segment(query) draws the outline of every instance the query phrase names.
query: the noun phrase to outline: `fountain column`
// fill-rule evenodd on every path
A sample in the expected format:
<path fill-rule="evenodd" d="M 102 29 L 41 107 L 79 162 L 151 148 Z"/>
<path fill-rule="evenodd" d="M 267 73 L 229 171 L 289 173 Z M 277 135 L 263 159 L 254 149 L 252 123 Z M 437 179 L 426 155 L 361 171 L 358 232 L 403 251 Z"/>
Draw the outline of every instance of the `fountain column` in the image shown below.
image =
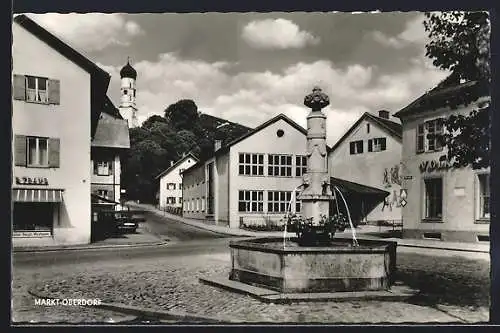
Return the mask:
<path fill-rule="evenodd" d="M 326 115 L 320 110 L 329 105 L 329 98 L 319 87 L 315 87 L 312 93 L 306 96 L 304 100 L 304 105 L 312 109 L 307 118 L 307 172 L 303 177 L 304 189 L 299 198 L 302 202 L 302 215 L 306 218 L 313 218 L 312 222 L 316 227 L 319 223 L 321 215 L 329 216 L 329 206 L 333 198 L 330 186 L 330 178 L 328 172 L 327 157 L 326 134 Z"/>

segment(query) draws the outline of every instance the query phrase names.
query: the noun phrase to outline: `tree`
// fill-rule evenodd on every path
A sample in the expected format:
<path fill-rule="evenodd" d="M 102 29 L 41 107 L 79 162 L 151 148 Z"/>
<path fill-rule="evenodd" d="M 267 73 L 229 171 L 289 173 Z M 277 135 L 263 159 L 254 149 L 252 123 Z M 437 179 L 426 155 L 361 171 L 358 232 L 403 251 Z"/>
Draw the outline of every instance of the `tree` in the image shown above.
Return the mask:
<path fill-rule="evenodd" d="M 184 99 L 177 102 L 171 105 L 165 110 L 164 114 L 166 119 L 171 127 L 176 130 L 183 130 L 181 129 L 191 130 L 196 123 L 198 122 L 199 116 L 197 105 L 191 100 Z"/>
<path fill-rule="evenodd" d="M 433 12 L 425 14 L 426 18 L 424 25 L 430 40 L 426 47 L 426 56 L 433 60 L 433 65 L 452 72 L 437 88 L 456 85 L 464 81 L 474 81 L 478 83 L 471 94 L 457 94 L 448 103 L 453 106 L 461 104 L 467 105 L 478 100 L 482 96 L 489 95 L 488 91 L 491 76 L 490 67 L 490 26 L 488 12 L 454 12 Z M 448 158 L 457 167 L 471 166 L 476 169 L 488 167 L 490 163 L 490 108 L 488 104 L 484 107 L 475 109 L 467 116 L 453 115 L 444 121 L 448 133 L 440 138 L 448 148 Z"/>

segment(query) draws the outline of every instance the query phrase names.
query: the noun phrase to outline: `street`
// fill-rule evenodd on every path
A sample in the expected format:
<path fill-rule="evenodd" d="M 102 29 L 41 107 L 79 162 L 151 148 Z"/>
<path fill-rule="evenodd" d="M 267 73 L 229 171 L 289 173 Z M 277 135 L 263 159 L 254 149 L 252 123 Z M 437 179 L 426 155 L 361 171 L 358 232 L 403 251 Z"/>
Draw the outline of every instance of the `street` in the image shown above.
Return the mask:
<path fill-rule="evenodd" d="M 134 317 L 110 311 L 88 307 L 64 306 L 35 306 L 34 297 L 28 293 L 29 288 L 52 295 L 80 298 L 98 298 L 104 301 L 172 311 L 178 310 L 199 315 L 230 317 L 245 321 L 286 322 L 384 322 L 384 313 L 398 314 L 390 317 L 397 322 L 476 322 L 488 320 L 489 288 L 489 265 L 488 254 L 409 248 L 398 248 L 398 274 L 408 285 L 420 289 L 421 293 L 408 303 L 386 302 L 344 302 L 341 306 L 328 302 L 282 305 L 265 304 L 245 296 L 202 285 L 198 281 L 198 277 L 213 274 L 227 274 L 230 266 L 228 242 L 232 239 L 146 213 L 147 227 L 163 237 L 176 240 L 163 246 L 26 253 L 15 253 L 13 257 L 13 322 L 69 322 L 73 323 L 100 322 L 119 322 L 134 323 Z"/>

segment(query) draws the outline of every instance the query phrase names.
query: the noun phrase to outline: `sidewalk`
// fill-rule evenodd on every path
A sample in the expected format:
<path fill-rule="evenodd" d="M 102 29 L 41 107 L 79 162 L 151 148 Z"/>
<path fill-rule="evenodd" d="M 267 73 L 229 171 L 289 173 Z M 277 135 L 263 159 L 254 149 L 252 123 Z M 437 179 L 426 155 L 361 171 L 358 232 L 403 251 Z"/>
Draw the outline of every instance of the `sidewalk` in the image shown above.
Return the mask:
<path fill-rule="evenodd" d="M 437 249 L 457 251 L 488 253 L 490 252 L 490 243 L 472 243 L 450 242 L 434 240 L 418 239 L 412 239 L 390 238 L 386 236 L 388 232 L 392 230 L 392 227 L 383 227 L 367 225 L 362 225 L 356 228 L 356 234 L 361 235 L 365 238 L 374 238 L 397 242 L 398 246 Z M 151 205 L 145 204 L 139 204 L 130 202 L 126 204 L 137 209 L 142 209 L 170 219 L 196 227 L 217 233 L 241 237 L 282 237 L 284 233 L 280 231 L 266 232 L 259 232 L 240 229 L 233 229 L 226 226 L 222 226 L 207 224 L 200 220 L 192 219 L 179 216 L 166 212 L 160 210 Z M 350 229 L 346 229 L 343 233 L 339 233 L 339 235 L 351 235 Z M 290 236 L 294 235 L 292 232 Z"/>
<path fill-rule="evenodd" d="M 13 252 L 39 252 L 69 250 L 82 250 L 93 249 L 116 248 L 136 247 L 143 246 L 157 246 L 166 244 L 169 241 L 166 239 L 162 239 L 148 231 L 143 223 L 140 223 L 136 233 L 128 233 L 93 242 L 91 244 L 73 245 L 43 246 L 23 246 L 13 248 Z"/>

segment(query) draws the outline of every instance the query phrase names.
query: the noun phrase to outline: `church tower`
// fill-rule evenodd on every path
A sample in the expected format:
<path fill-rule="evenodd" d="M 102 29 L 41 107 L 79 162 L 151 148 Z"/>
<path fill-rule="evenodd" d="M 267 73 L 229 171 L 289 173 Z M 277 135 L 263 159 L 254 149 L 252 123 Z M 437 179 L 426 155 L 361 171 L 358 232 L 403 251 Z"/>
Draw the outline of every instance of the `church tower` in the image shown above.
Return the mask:
<path fill-rule="evenodd" d="M 121 114 L 123 118 L 127 120 L 129 128 L 138 127 L 137 113 L 136 100 L 136 83 L 137 73 L 135 69 L 131 66 L 128 59 L 126 65 L 120 70 L 121 84 L 121 96 L 119 109 Z"/>

